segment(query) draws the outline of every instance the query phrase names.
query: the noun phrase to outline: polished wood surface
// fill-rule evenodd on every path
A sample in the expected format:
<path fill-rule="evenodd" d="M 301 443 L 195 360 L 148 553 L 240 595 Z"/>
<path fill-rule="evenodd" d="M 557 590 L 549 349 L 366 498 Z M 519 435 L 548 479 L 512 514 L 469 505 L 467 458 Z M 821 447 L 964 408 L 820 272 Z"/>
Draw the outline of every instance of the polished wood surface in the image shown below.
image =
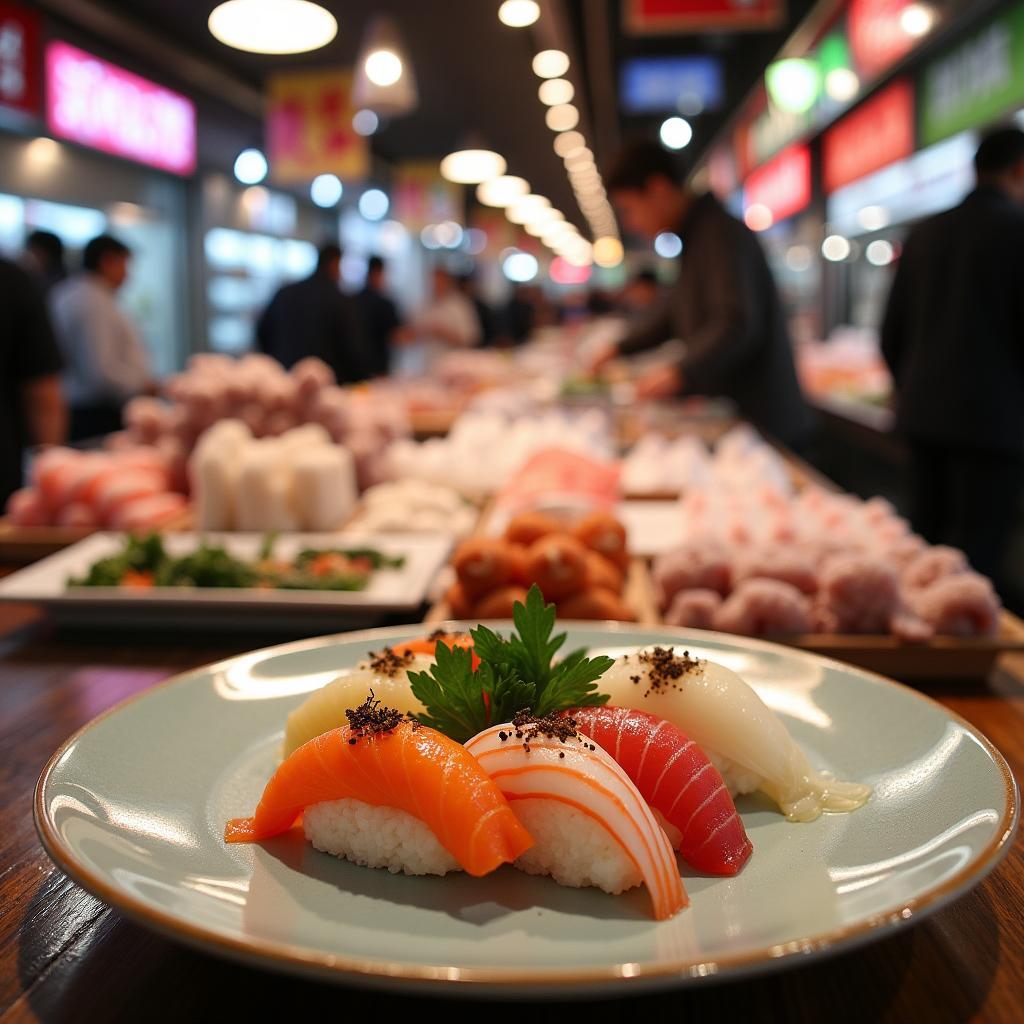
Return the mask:
<path fill-rule="evenodd" d="M 172 674 L 261 645 L 261 638 L 222 635 L 55 633 L 34 609 L 11 606 L 0 611 L 0 1024 L 27 1021 L 157 1021 L 342 1019 L 352 1014 L 392 1015 L 423 1007 L 502 1020 L 523 1018 L 682 1021 L 1019 1021 L 1024 1019 L 1024 851 L 1019 840 L 1005 862 L 966 898 L 916 926 L 854 952 L 750 981 L 704 984 L 686 991 L 581 1004 L 558 1003 L 523 1007 L 507 999 L 490 1005 L 419 1000 L 312 983 L 256 970 L 198 953 L 137 927 L 68 881 L 51 863 L 39 845 L 32 822 L 31 797 L 37 775 L 54 748 L 100 711 Z M 1005 660 L 989 680 L 920 687 L 979 727 L 1005 754 L 1019 779 L 1024 773 L 1024 658 Z"/>

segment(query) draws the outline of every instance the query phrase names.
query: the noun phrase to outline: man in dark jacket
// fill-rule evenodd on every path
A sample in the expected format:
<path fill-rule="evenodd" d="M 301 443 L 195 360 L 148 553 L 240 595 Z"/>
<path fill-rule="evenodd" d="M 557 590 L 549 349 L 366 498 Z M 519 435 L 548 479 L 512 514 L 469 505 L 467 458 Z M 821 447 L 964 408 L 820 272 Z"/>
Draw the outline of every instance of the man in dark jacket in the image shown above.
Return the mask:
<path fill-rule="evenodd" d="M 743 415 L 772 437 L 791 445 L 805 441 L 813 421 L 798 384 L 785 319 L 772 275 L 757 238 L 710 194 L 696 195 L 680 184 L 670 155 L 655 143 L 637 142 L 623 150 L 606 176 L 606 186 L 626 229 L 653 238 L 663 232 L 675 232 L 683 241 L 678 278 L 651 316 L 635 327 L 617 346 L 605 350 L 594 361 L 597 368 L 612 358 L 653 348 L 670 339 L 680 339 L 686 350 L 680 362 L 654 370 L 638 380 L 638 396 L 654 398 L 693 393 L 731 398 Z"/>
<path fill-rule="evenodd" d="M 61 357 L 43 298 L 26 271 L 8 260 L 0 259 L 0 307 L 3 311 L 4 328 L 0 333 L 0 510 L 13 490 L 21 486 L 23 452 L 28 445 L 57 444 L 66 441 L 67 411 L 60 383 Z"/>
<path fill-rule="evenodd" d="M 317 269 L 307 278 L 281 287 L 274 296 L 257 323 L 256 333 L 259 350 L 272 356 L 288 368 L 304 358 L 314 355 L 330 365 L 340 383 L 356 382 L 368 376 L 367 356 L 357 311 L 352 300 L 339 290 L 341 251 L 337 245 L 327 244 L 319 249 Z"/>
<path fill-rule="evenodd" d="M 356 304 L 360 315 L 367 348 L 367 368 L 372 376 L 387 376 L 390 368 L 391 349 L 397 340 L 397 333 L 401 327 L 401 321 L 395 304 L 385 291 L 385 265 L 380 256 L 371 256 L 368 261 L 366 278 L 364 288 L 356 297 Z"/>
<path fill-rule="evenodd" d="M 911 447 L 911 517 L 916 529 L 931 542 L 949 542 L 963 549 L 976 569 L 997 578 L 1006 544 L 1017 516 L 1024 450 L 1024 132 L 1008 127 L 986 135 L 975 156 L 977 187 L 960 205 L 917 226 L 908 237 L 895 275 L 882 330 L 882 351 L 895 379 L 898 428 Z"/>

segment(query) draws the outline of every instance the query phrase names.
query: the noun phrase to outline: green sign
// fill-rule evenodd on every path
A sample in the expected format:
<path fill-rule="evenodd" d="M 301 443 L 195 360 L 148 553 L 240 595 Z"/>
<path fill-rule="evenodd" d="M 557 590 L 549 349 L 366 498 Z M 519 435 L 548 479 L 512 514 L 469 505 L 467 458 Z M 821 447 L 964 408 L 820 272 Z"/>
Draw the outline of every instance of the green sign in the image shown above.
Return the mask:
<path fill-rule="evenodd" d="M 921 75 L 918 91 L 920 145 L 925 146 L 967 129 L 975 128 L 1003 117 L 1024 103 L 1024 2 L 989 24 L 927 67 Z"/>

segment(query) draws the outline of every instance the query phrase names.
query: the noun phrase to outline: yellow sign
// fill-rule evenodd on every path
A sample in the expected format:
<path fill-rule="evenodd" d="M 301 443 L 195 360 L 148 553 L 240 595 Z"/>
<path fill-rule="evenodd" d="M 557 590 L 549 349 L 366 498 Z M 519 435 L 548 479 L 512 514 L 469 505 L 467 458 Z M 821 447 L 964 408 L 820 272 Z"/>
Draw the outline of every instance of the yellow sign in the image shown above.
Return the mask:
<path fill-rule="evenodd" d="M 272 181 L 281 184 L 306 183 L 320 173 L 333 173 L 344 181 L 364 179 L 369 171 L 369 155 L 366 139 L 355 132 L 352 126 L 353 109 L 351 99 L 352 75 L 345 71 L 285 72 L 271 77 L 268 84 L 267 139 Z"/>
<path fill-rule="evenodd" d="M 438 160 L 403 162 L 395 171 L 393 182 L 392 208 L 393 216 L 413 232 L 421 231 L 426 225 L 450 221 L 461 223 L 464 215 L 463 187 L 447 181 L 440 174 Z"/>

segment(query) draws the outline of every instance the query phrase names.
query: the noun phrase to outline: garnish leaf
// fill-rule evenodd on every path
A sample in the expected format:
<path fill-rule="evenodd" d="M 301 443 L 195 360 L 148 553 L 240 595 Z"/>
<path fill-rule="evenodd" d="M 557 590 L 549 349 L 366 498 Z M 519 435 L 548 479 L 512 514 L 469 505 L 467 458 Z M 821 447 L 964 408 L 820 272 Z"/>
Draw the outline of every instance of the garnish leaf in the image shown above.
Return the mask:
<path fill-rule="evenodd" d="M 416 716 L 422 723 L 443 733 L 459 742 L 464 742 L 494 723 L 509 721 L 515 712 L 532 704 L 535 698 L 535 685 L 522 681 L 511 667 L 482 662 L 475 672 L 472 667 L 472 652 L 465 648 L 438 643 L 435 652 L 435 662 L 428 672 L 409 672 L 409 679 L 413 693 L 426 709 L 426 713 Z"/>
<path fill-rule="evenodd" d="M 557 665 L 533 709 L 535 715 L 541 718 L 555 711 L 574 707 L 599 706 L 608 703 L 609 695 L 598 693 L 597 681 L 615 662 L 607 656 L 600 656 L 590 659 L 586 658 L 585 651 L 581 650 L 572 653 Z"/>

